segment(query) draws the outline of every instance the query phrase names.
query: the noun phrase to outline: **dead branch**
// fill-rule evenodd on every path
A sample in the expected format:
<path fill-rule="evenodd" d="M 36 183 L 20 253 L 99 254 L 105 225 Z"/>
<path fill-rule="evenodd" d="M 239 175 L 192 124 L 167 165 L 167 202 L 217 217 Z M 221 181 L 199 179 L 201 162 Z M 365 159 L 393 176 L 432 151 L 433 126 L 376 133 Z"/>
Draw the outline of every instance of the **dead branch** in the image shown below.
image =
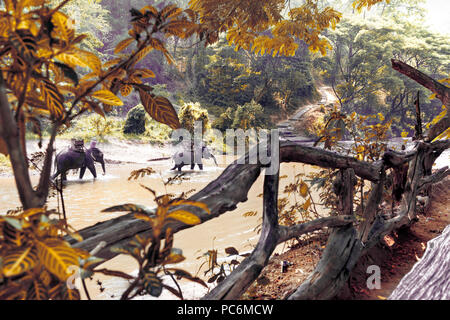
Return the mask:
<path fill-rule="evenodd" d="M 245 259 L 230 275 L 209 293 L 202 298 L 206 300 L 212 300 L 223 299 L 227 300 L 239 298 L 258 276 L 264 267 L 268 262 L 270 257 L 278 243 L 278 209 L 277 207 L 278 195 L 279 173 L 275 175 L 266 175 L 264 180 L 263 211 L 263 219 L 261 235 L 256 247 L 250 256 Z"/>
<path fill-rule="evenodd" d="M 441 100 L 444 105 L 449 105 L 450 101 L 450 88 L 449 88 L 442 84 L 420 71 L 403 62 L 396 59 L 391 59 L 392 67 L 395 70 L 405 75 L 420 84 L 434 93 L 435 93 L 437 98 Z"/>
<path fill-rule="evenodd" d="M 450 102 L 450 88 L 444 85 L 433 79 L 427 75 L 416 69 L 412 67 L 407 64 L 395 59 L 391 59 L 392 68 L 412 79 L 431 91 L 436 94 L 436 97 L 441 100 L 444 105 L 448 106 Z M 427 141 L 432 141 L 448 128 L 449 128 L 450 124 L 450 115 L 448 112 L 444 118 L 443 118 L 427 132 Z"/>
<path fill-rule="evenodd" d="M 244 160 L 240 159 L 229 165 L 218 178 L 210 183 L 203 189 L 188 199 L 202 202 L 207 205 L 211 212 L 207 214 L 190 206 L 189 210 L 198 215 L 202 223 L 218 216 L 225 212 L 236 209 L 238 203 L 247 201 L 247 195 L 249 190 L 258 177 L 263 166 L 259 164 L 248 164 L 258 149 L 257 145 L 244 156 Z M 71 238 L 66 238 L 75 247 L 91 250 L 101 241 L 105 241 L 108 245 L 98 253 L 99 258 L 110 259 L 117 254 L 110 252 L 110 247 L 126 243 L 137 234 L 148 235 L 150 231 L 148 223 L 135 218 L 134 214 L 130 213 L 123 216 L 95 224 L 79 231 L 84 240 L 77 243 Z M 340 168 L 353 168 L 357 175 L 376 181 L 379 179 L 378 167 L 366 162 L 362 162 L 350 157 L 340 155 L 336 153 L 291 142 L 280 142 L 280 162 L 301 162 L 325 167 Z M 168 225 L 174 233 L 191 226 L 175 222 Z"/>

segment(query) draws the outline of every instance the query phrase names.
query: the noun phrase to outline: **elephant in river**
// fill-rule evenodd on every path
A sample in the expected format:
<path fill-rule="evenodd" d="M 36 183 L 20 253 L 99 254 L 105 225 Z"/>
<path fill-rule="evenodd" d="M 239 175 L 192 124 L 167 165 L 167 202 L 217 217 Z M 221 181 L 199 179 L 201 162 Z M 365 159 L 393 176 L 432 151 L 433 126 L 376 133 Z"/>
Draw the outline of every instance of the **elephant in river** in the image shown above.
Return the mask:
<path fill-rule="evenodd" d="M 79 179 L 82 179 L 87 167 L 94 177 L 95 178 L 97 177 L 96 170 L 94 162 L 99 162 L 101 165 L 103 170 L 103 174 L 105 174 L 105 163 L 103 157 L 103 153 L 96 147 L 96 143 L 94 140 L 91 144 L 89 149 L 85 149 L 83 141 L 75 141 L 71 147 L 66 151 L 62 151 L 56 155 L 55 162 L 56 173 L 52 177 L 54 180 L 60 173 L 63 181 L 67 180 L 66 174 L 68 170 L 73 169 L 80 169 Z"/>
<path fill-rule="evenodd" d="M 203 170 L 203 166 L 202 159 L 208 159 L 212 158 L 217 166 L 217 162 L 215 156 L 210 152 L 209 148 L 203 145 L 195 151 L 193 147 L 187 150 L 178 151 L 171 157 L 175 163 L 174 167 L 170 170 L 176 170 L 181 171 L 182 167 L 189 164 L 192 171 L 197 163 L 200 170 Z"/>

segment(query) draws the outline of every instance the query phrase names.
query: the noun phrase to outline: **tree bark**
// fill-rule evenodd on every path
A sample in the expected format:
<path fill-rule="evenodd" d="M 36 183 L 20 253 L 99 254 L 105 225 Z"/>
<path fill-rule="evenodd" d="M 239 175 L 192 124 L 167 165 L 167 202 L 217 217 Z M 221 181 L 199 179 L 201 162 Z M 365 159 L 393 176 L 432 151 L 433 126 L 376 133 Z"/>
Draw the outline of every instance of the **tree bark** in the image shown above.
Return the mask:
<path fill-rule="evenodd" d="M 230 275 L 209 293 L 202 298 L 209 300 L 225 300 L 236 299 L 240 297 L 259 275 L 261 271 L 268 262 L 271 255 L 278 243 L 278 210 L 277 206 L 278 196 L 279 173 L 272 175 L 266 175 L 264 180 L 263 211 L 263 219 L 261 235 L 256 247 L 250 256 L 245 259 Z"/>
<path fill-rule="evenodd" d="M 25 123 L 19 126 L 14 118 L 10 105 L 7 99 L 6 88 L 2 73 L 0 71 L 0 136 L 6 145 L 12 166 L 15 180 L 20 200 L 24 210 L 34 208 L 41 207 L 45 205 L 48 195 L 52 163 L 53 149 L 53 145 L 59 125 L 57 122 L 53 126 L 49 144 L 46 151 L 46 155 L 44 163 L 44 167 L 41 173 L 39 184 L 36 191 L 33 188 L 29 174 L 29 170 L 24 141 L 25 131 Z M 23 115 L 20 114 L 18 118 L 23 120 Z"/>
<path fill-rule="evenodd" d="M 38 200 L 33 190 L 28 170 L 28 166 L 26 160 L 20 137 L 18 126 L 15 120 L 7 98 L 6 87 L 2 73 L 0 71 L 0 135 L 5 142 L 12 166 L 15 180 L 20 199 L 24 209 L 34 208 L 38 206 Z"/>
<path fill-rule="evenodd" d="M 450 300 L 450 226 L 447 226 L 441 235 L 429 241 L 424 255 L 402 279 L 398 285 L 388 298 L 390 300 Z"/>
<path fill-rule="evenodd" d="M 435 80 L 418 70 L 405 63 L 395 59 L 391 59 L 392 67 L 395 70 L 401 73 L 414 80 L 426 88 L 435 93 L 437 98 L 441 100 L 444 105 L 449 105 L 450 101 L 450 88 L 449 88 Z"/>
<path fill-rule="evenodd" d="M 362 249 L 362 245 L 358 238 L 356 230 L 352 225 L 334 229 L 330 236 L 323 255 L 315 269 L 308 277 L 298 288 L 295 292 L 288 296 L 288 300 L 304 300 L 315 299 L 320 300 L 329 299 L 335 296 L 346 282 L 350 272 L 353 268 L 359 257 Z"/>

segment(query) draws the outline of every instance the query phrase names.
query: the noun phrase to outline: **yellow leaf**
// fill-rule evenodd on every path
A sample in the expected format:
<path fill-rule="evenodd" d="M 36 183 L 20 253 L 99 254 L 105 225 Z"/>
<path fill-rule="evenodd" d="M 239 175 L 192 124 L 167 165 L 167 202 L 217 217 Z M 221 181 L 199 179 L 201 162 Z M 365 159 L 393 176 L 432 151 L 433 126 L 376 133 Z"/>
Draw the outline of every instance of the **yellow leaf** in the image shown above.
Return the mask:
<path fill-rule="evenodd" d="M 3 272 L 2 272 L 5 277 L 10 277 L 18 275 L 31 269 L 36 265 L 37 259 L 35 254 L 35 250 L 32 250 L 32 247 L 28 247 L 28 248 L 16 250 L 5 255 L 2 262 L 3 266 Z"/>
<path fill-rule="evenodd" d="M 167 125 L 173 129 L 177 129 L 181 127 L 177 114 L 174 108 L 168 99 L 160 96 L 156 96 L 140 88 L 139 89 L 139 93 L 141 101 L 145 109 L 150 116 L 157 121 L 163 123 Z"/>
<path fill-rule="evenodd" d="M 185 260 L 185 257 L 183 255 L 175 253 L 170 253 L 170 255 L 166 258 L 162 264 L 164 265 L 167 264 L 175 264 L 181 262 Z"/>
<path fill-rule="evenodd" d="M 115 48 L 114 53 L 117 54 L 119 53 L 129 46 L 134 40 L 133 38 L 128 38 L 119 42 Z"/>
<path fill-rule="evenodd" d="M 167 218 L 171 218 L 177 220 L 186 224 L 191 225 L 199 224 L 201 221 L 199 217 L 192 213 L 184 210 L 175 210 L 177 211 L 170 212 L 167 216 Z"/>
<path fill-rule="evenodd" d="M 75 54 L 77 55 L 79 59 L 93 71 L 99 73 L 101 70 L 101 62 L 99 58 L 94 54 L 88 51 L 82 50 L 77 50 Z"/>
<path fill-rule="evenodd" d="M 68 65 L 73 68 L 77 66 L 83 67 L 87 67 L 88 66 L 78 55 L 70 53 L 61 53 L 57 55 L 56 54 L 55 58 Z"/>
<path fill-rule="evenodd" d="M 306 183 L 302 181 L 300 187 L 300 194 L 302 197 L 306 197 L 308 194 L 308 187 Z"/>
<path fill-rule="evenodd" d="M 52 22 L 55 27 L 53 32 L 59 37 L 68 42 L 73 39 L 73 38 L 75 34 L 74 30 L 69 27 L 69 19 L 66 15 L 61 12 L 58 11 L 53 14 L 52 18 Z"/>
<path fill-rule="evenodd" d="M 308 210 L 311 204 L 311 198 L 307 198 L 309 199 L 302 205 L 302 207 L 305 211 Z"/>
<path fill-rule="evenodd" d="M 110 60 L 103 64 L 103 68 L 107 68 L 106 69 L 112 66 L 116 65 L 122 61 L 122 59 L 120 58 L 115 58 L 111 60 Z"/>
<path fill-rule="evenodd" d="M 133 76 L 137 76 L 143 78 L 155 78 L 155 75 L 151 70 L 147 69 L 139 69 L 133 72 Z"/>
<path fill-rule="evenodd" d="M 48 239 L 44 241 L 38 241 L 37 244 L 38 253 L 37 254 L 40 261 L 45 267 L 46 269 L 57 277 L 62 281 L 66 281 L 69 276 L 71 275 L 70 270 L 74 266 L 79 267 L 79 256 L 76 251 L 72 248 L 64 241 L 56 239 Z"/>
<path fill-rule="evenodd" d="M 45 212 L 45 209 L 43 208 L 32 208 L 23 212 L 20 216 L 22 218 L 28 218 L 33 216 L 37 214 L 41 214 Z"/>
<path fill-rule="evenodd" d="M 129 95 L 132 91 L 132 86 L 127 84 L 125 84 L 120 87 L 120 92 L 123 97 L 125 97 Z"/>
<path fill-rule="evenodd" d="M 406 138 L 408 136 L 408 132 L 404 131 L 401 132 L 401 137 Z"/>
<path fill-rule="evenodd" d="M 364 152 L 365 148 L 365 147 L 361 145 L 357 147 L 356 150 L 357 153 L 361 153 Z"/>
<path fill-rule="evenodd" d="M 95 98 L 99 100 L 104 103 L 115 106 L 119 106 L 123 105 L 123 103 L 115 94 L 108 90 L 100 90 L 91 94 L 91 97 Z"/>
<path fill-rule="evenodd" d="M 133 60 L 133 62 L 130 66 L 130 67 L 135 65 L 145 57 L 146 57 L 149 52 L 153 50 L 153 47 L 150 45 L 141 50 L 137 53 Z"/>
<path fill-rule="evenodd" d="M 44 79 L 40 83 L 40 89 L 44 99 L 47 107 L 51 114 L 56 118 L 61 118 L 65 110 L 63 102 L 64 98 L 63 97 L 56 86 L 48 80 Z"/>
<path fill-rule="evenodd" d="M 207 205 L 201 202 L 194 201 L 181 199 L 182 200 L 178 200 L 171 203 L 171 206 L 185 205 L 194 206 L 199 208 L 210 214 L 210 211 Z"/>
<path fill-rule="evenodd" d="M 134 214 L 135 218 L 146 221 L 151 222 L 153 222 L 153 218 L 152 218 L 145 214 L 140 213 L 136 213 Z"/>

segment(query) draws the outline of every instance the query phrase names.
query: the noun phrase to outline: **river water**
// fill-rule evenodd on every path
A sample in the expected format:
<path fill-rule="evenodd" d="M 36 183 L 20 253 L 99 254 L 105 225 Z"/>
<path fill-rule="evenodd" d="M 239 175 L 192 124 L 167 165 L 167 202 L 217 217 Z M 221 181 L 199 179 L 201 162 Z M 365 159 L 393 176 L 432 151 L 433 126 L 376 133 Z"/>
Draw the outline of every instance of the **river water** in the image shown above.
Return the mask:
<path fill-rule="evenodd" d="M 110 206 L 128 203 L 142 204 L 150 207 L 154 206 L 153 195 L 139 184 L 150 187 L 159 194 L 187 192 L 194 189 L 199 191 L 220 175 L 229 163 L 225 163 L 225 157 L 217 156 L 219 165 L 215 166 L 212 160 L 204 160 L 204 170 L 184 168 L 187 180 L 177 184 L 165 186 L 163 182 L 176 174 L 170 169 L 173 164 L 171 160 L 149 162 L 146 160 L 168 156 L 174 150 L 140 145 L 114 143 L 106 145 L 99 144 L 109 162 L 106 167 L 106 175 L 101 175 L 101 166 L 97 165 L 97 180 L 87 171 L 82 181 L 74 173 L 70 173 L 64 191 L 64 200 L 69 224 L 78 230 L 121 215 L 124 213 L 104 213 L 100 211 Z M 262 209 L 262 198 L 257 196 L 263 192 L 263 173 L 250 189 L 247 202 L 239 204 L 234 211 L 225 213 L 220 216 L 202 224 L 179 232 L 175 236 L 174 247 L 182 249 L 186 260 L 177 265 L 195 275 L 206 258 L 201 256 L 210 249 L 217 249 L 219 260 L 226 257 L 224 249 L 233 245 L 240 253 L 250 252 L 256 244 L 259 236 L 255 229 L 261 223 Z M 91 297 L 95 299 L 107 299 L 116 298 L 126 289 L 127 283 L 110 277 L 95 276 L 95 281 L 87 281 Z M 14 208 L 20 205 L 13 177 L 5 175 L 0 177 L 0 214 L 5 214 L 7 210 Z M 311 167 L 300 164 L 281 164 L 280 174 L 289 176 L 280 182 L 280 191 L 299 173 L 307 173 L 311 171 Z M 121 255 L 101 265 L 103 267 L 133 273 L 136 269 L 135 261 Z M 150 166 L 158 173 L 135 180 L 128 180 L 131 171 Z M 183 283 L 186 297 L 193 298 L 202 296 L 206 291 L 203 287 Z M 56 196 L 48 200 L 48 208 L 57 208 L 60 203 Z M 106 290 L 100 293 L 96 280 L 101 280 Z M 249 211 L 258 211 L 256 216 L 244 217 L 243 214 Z M 161 298 L 173 300 L 174 296 L 167 292 Z M 57 141 L 57 149 L 63 148 L 67 142 Z M 31 176 L 33 183 L 38 183 L 38 174 Z M 35 146 L 30 144 L 30 153 L 36 151 Z M 205 265 L 197 275 L 203 276 Z M 278 251 L 286 247 L 281 246 Z"/>
<path fill-rule="evenodd" d="M 204 170 L 187 170 L 187 180 L 179 184 L 165 186 L 163 182 L 176 174 L 169 169 L 173 163 L 169 160 L 149 162 L 147 160 L 170 155 L 173 150 L 125 143 L 115 143 L 102 146 L 106 158 L 115 164 L 107 164 L 106 175 L 100 174 L 100 167 L 97 166 L 98 178 L 94 179 L 88 170 L 83 180 L 72 174 L 68 176 L 68 181 L 64 191 L 64 198 L 69 224 L 77 230 L 119 216 L 124 213 L 102 213 L 101 210 L 111 206 L 127 203 L 134 203 L 154 207 L 153 195 L 139 185 L 142 184 L 151 188 L 161 194 L 186 192 L 193 189 L 199 191 L 223 172 L 227 165 L 224 157 L 218 157 L 219 166 L 215 166 L 212 160 L 204 160 Z M 263 191 L 263 173 L 250 189 L 247 202 L 239 204 L 236 209 L 202 224 L 179 232 L 175 236 L 174 247 L 182 249 L 186 260 L 177 265 L 195 275 L 206 258 L 201 255 L 211 249 L 217 249 L 219 258 L 226 259 L 225 248 L 232 246 L 242 253 L 251 251 L 257 242 L 259 236 L 255 229 L 261 223 L 262 205 L 262 198 L 258 197 Z M 117 299 L 127 286 L 127 282 L 104 276 L 95 276 L 94 281 L 87 281 L 90 294 L 92 299 Z M 0 215 L 10 209 L 20 206 L 13 178 L 9 176 L 0 176 Z M 279 175 L 287 175 L 280 182 L 280 193 L 285 185 L 292 182 L 295 174 L 311 172 L 314 168 L 302 164 L 282 163 Z M 133 260 L 121 255 L 101 265 L 107 268 L 131 273 L 136 272 L 137 267 Z M 207 291 L 203 287 L 182 283 L 184 293 L 187 298 L 199 298 Z M 130 171 L 150 166 L 158 173 L 135 180 L 128 181 Z M 445 152 L 437 161 L 439 167 L 450 164 L 449 153 Z M 59 203 L 57 197 L 52 197 L 48 203 L 49 208 L 57 208 Z M 243 212 L 258 211 L 256 216 L 244 217 Z M 174 296 L 166 291 L 161 298 L 174 300 Z M 105 290 L 100 292 L 96 280 L 101 280 Z M 57 148 L 63 148 L 66 142 L 57 141 Z M 321 215 L 326 215 L 326 211 L 319 206 L 318 209 Z M 32 180 L 36 184 L 39 176 L 33 175 Z M 30 144 L 30 154 L 37 148 Z M 312 193 L 316 203 L 318 199 L 317 193 Z M 204 266 L 197 275 L 203 276 Z M 278 252 L 286 248 L 280 245 Z"/>

